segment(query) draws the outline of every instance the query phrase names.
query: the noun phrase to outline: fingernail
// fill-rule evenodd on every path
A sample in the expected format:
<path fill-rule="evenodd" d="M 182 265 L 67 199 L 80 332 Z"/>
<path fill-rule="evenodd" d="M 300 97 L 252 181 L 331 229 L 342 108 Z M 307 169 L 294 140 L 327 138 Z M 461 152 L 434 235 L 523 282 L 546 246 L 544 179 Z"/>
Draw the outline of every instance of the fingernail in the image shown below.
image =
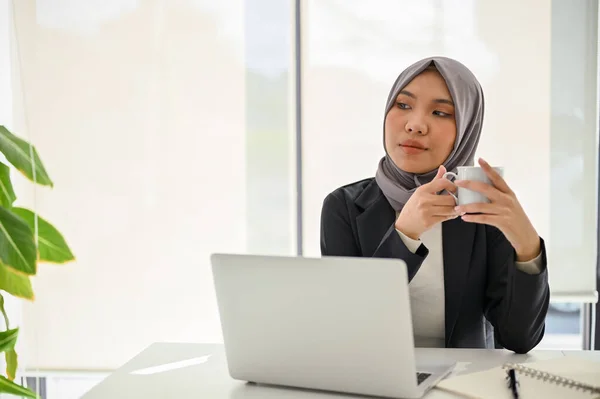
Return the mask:
<path fill-rule="evenodd" d="M 454 209 L 454 211 L 458 212 L 462 211 L 461 210 L 460 206 L 456 206 Z"/>

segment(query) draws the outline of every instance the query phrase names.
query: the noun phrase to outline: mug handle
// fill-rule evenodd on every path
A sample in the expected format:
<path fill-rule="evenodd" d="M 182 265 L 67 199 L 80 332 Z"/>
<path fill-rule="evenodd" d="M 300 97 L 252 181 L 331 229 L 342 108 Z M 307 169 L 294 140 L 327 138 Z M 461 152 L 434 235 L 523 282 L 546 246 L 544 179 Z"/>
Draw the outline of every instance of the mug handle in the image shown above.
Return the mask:
<path fill-rule="evenodd" d="M 454 179 L 458 179 L 458 175 L 455 173 L 451 172 L 447 172 L 441 177 L 446 178 L 449 176 L 453 177 Z M 458 204 L 458 197 L 454 194 L 453 193 L 446 190 L 443 190 L 454 198 L 456 204 Z"/>

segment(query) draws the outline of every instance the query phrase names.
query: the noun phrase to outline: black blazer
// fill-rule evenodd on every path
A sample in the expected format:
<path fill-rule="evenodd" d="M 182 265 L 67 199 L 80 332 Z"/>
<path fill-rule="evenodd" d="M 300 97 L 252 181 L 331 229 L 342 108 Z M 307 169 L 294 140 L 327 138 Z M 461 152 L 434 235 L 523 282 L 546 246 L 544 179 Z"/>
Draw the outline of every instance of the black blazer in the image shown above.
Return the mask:
<path fill-rule="evenodd" d="M 549 300 L 546 264 L 546 252 L 543 240 L 541 240 L 543 270 L 537 275 L 531 275 L 518 270 L 515 265 L 515 251 L 505 237 L 498 229 L 490 226 L 467 223 L 458 218 L 442 223 L 445 295 L 445 347 L 464 348 L 492 348 L 498 345 L 518 353 L 526 353 L 537 345 L 543 337 Z M 414 254 L 405 245 L 394 228 L 395 212 L 372 177 L 340 188 L 325 197 L 321 218 L 321 252 L 323 256 L 344 256 L 394 258 L 403 259 L 407 265 L 409 281 L 415 276 L 428 253 L 428 249 L 422 244 Z"/>

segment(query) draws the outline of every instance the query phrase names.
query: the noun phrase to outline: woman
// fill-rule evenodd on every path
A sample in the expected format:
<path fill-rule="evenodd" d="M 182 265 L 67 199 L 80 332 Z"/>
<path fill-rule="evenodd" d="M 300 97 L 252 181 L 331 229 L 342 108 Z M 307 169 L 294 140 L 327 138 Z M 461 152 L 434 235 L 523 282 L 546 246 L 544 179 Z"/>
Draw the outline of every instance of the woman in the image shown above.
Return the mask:
<path fill-rule="evenodd" d="M 478 162 L 490 179 L 493 185 L 472 181 L 450 181 L 443 177 L 445 171 L 472 165 L 481 132 L 484 113 L 484 99 L 481 87 L 474 75 L 461 63 L 444 57 L 433 57 L 416 62 L 399 75 L 388 96 L 384 124 L 384 146 L 386 154 L 381 160 L 375 177 L 340 187 L 324 199 L 321 220 L 321 250 L 323 256 L 349 256 L 397 258 L 406 262 L 408 272 L 415 347 L 494 348 L 494 342 L 517 353 L 526 353 L 537 345 L 543 337 L 549 298 L 544 241 L 538 235 L 508 184 L 483 159 Z M 491 202 L 457 207 L 452 196 L 439 193 L 456 190 L 456 185 L 483 193 Z"/>

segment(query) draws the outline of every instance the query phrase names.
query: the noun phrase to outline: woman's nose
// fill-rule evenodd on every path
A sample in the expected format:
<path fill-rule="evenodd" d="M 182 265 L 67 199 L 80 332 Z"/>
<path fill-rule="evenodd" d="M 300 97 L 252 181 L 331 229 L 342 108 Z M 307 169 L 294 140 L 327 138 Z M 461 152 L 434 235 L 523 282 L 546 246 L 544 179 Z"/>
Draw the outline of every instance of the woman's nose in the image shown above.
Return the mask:
<path fill-rule="evenodd" d="M 421 121 L 412 119 L 408 121 L 405 127 L 405 129 L 407 133 L 423 135 L 427 134 L 428 130 L 426 124 Z"/>

